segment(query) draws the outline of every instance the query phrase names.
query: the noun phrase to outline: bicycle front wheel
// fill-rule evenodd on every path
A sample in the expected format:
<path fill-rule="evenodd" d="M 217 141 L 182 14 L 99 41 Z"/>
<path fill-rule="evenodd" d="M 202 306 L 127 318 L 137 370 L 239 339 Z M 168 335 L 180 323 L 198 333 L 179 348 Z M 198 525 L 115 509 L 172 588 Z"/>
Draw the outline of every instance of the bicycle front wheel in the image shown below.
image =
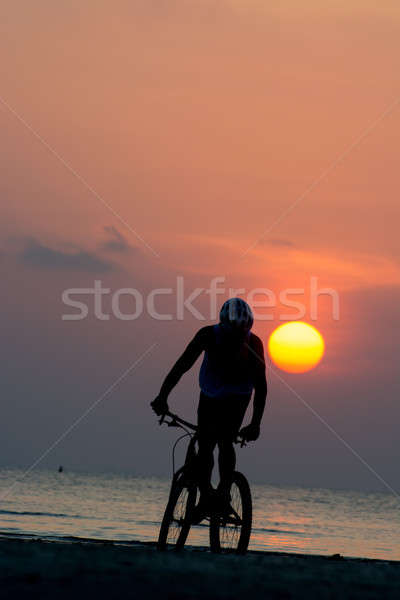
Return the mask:
<path fill-rule="evenodd" d="M 184 479 L 180 477 L 173 485 L 171 489 L 170 495 L 161 525 L 158 542 L 157 546 L 159 550 L 164 550 L 170 547 L 178 550 L 183 548 L 189 533 L 192 519 L 193 510 L 196 503 L 197 491 L 196 485 L 189 483 L 185 483 Z"/>
<path fill-rule="evenodd" d="M 250 487 L 244 475 L 238 472 L 234 472 L 230 490 L 230 507 L 222 514 L 215 513 L 211 516 L 210 525 L 210 547 L 213 552 L 231 552 L 243 554 L 247 551 L 251 533 L 252 523 L 252 503 Z"/>

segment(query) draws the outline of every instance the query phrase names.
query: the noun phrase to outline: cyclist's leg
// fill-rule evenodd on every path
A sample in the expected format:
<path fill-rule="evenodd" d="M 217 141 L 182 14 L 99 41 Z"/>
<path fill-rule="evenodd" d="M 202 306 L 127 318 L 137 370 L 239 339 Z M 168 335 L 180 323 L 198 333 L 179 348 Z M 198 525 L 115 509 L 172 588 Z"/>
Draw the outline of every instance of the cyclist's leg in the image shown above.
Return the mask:
<path fill-rule="evenodd" d="M 198 445 L 199 449 L 198 454 L 198 462 L 199 488 L 202 497 L 209 496 L 212 490 L 211 481 L 212 472 L 214 464 L 214 459 L 213 454 L 216 443 L 215 439 L 211 439 L 204 436 L 203 437 L 199 436 L 198 441 Z"/>
<path fill-rule="evenodd" d="M 227 437 L 223 437 L 218 440 L 219 455 L 218 460 L 220 477 L 219 490 L 221 495 L 225 497 L 228 493 L 230 488 L 236 464 L 236 456 L 233 444 L 233 436 L 229 436 Z"/>
<path fill-rule="evenodd" d="M 198 459 L 199 487 L 202 498 L 206 499 L 210 494 L 212 490 L 211 481 L 212 472 L 214 464 L 214 458 L 213 454 L 217 441 L 217 432 L 215 426 L 215 416 L 213 413 L 213 408 L 215 411 L 215 400 L 207 397 L 201 393 L 198 410 L 198 429 L 197 433 L 198 443 Z"/>
<path fill-rule="evenodd" d="M 236 438 L 240 428 L 250 400 L 250 396 L 232 396 L 234 397 L 224 398 L 221 407 L 223 413 L 217 442 L 219 450 L 219 467 L 220 479 L 219 490 L 223 496 L 228 495 L 233 475 L 236 465 L 236 456 L 233 443 Z"/>

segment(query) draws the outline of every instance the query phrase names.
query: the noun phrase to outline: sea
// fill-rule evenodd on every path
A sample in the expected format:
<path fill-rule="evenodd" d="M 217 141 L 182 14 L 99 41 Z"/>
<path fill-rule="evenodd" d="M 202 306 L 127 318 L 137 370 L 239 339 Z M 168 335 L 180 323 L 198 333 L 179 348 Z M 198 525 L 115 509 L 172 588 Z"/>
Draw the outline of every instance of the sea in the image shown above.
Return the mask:
<path fill-rule="evenodd" d="M 168 497 L 170 482 L 162 479 L 137 477 L 127 474 L 34 470 L 27 474 L 17 469 L 1 469 L 0 474 L 0 536 L 37 537 L 43 539 L 68 541 L 78 539 L 104 540 L 118 542 L 155 542 Z M 251 484 L 253 503 L 253 526 L 249 550 L 326 555 L 339 554 L 346 557 L 358 557 L 400 560 L 400 499 L 393 494 L 281 486 L 262 484 Z M 192 527 L 187 544 L 208 547 L 208 527 L 204 524 Z"/>

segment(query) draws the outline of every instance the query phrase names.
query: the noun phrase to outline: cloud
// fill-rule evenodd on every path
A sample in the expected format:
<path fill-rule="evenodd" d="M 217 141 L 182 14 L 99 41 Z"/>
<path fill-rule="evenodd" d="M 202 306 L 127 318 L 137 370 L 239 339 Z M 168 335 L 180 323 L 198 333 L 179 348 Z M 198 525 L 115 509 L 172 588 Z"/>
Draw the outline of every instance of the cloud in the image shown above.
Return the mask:
<path fill-rule="evenodd" d="M 262 244 L 267 244 L 275 246 L 286 247 L 294 247 L 294 244 L 289 240 L 278 238 L 273 238 L 271 239 L 263 239 L 259 242 Z"/>
<path fill-rule="evenodd" d="M 34 267 L 46 269 L 67 269 L 92 272 L 94 271 L 103 272 L 111 270 L 113 265 L 94 254 L 80 249 L 72 253 L 54 249 L 46 246 L 32 238 L 26 245 L 20 256 L 21 261 L 25 264 Z"/>
<path fill-rule="evenodd" d="M 116 227 L 112 226 L 104 226 L 104 231 L 109 235 L 109 239 L 104 242 L 101 247 L 104 250 L 117 253 L 123 253 L 128 252 L 132 250 L 137 250 L 137 248 L 130 246 L 123 235 L 118 231 Z"/>

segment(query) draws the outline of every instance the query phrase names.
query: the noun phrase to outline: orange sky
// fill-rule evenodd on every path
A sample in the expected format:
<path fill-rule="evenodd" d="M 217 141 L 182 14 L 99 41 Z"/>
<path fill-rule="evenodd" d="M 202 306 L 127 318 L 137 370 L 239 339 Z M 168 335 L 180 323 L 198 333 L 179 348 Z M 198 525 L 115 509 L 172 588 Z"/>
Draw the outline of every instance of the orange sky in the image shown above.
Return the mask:
<path fill-rule="evenodd" d="M 280 215 L 400 94 L 399 56 L 396 51 L 400 10 L 396 3 L 385 3 L 385 11 L 369 3 L 350 2 L 345 7 L 329 2 L 322 12 L 314 2 L 285 2 L 269 11 L 260 2 L 238 3 L 171 2 L 154 9 L 147 3 L 119 3 L 119 11 L 111 12 L 107 3 L 81 6 L 78 2 L 55 6 L 49 1 L 18 8 L 3 3 L 1 46 L 4 99 L 136 230 L 163 254 L 172 234 L 216 235 L 247 249 Z M 342 252 L 371 253 L 398 257 L 396 217 L 399 182 L 396 167 L 399 111 L 394 111 L 270 233 L 313 251 L 324 246 L 337 257 L 337 240 L 340 235 Z M 6 150 L 7 187 L 22 226 L 68 238 L 72 222 L 76 237 L 88 243 L 111 214 L 4 109 L 0 114 Z M 177 239 L 177 249 L 191 245 Z"/>

